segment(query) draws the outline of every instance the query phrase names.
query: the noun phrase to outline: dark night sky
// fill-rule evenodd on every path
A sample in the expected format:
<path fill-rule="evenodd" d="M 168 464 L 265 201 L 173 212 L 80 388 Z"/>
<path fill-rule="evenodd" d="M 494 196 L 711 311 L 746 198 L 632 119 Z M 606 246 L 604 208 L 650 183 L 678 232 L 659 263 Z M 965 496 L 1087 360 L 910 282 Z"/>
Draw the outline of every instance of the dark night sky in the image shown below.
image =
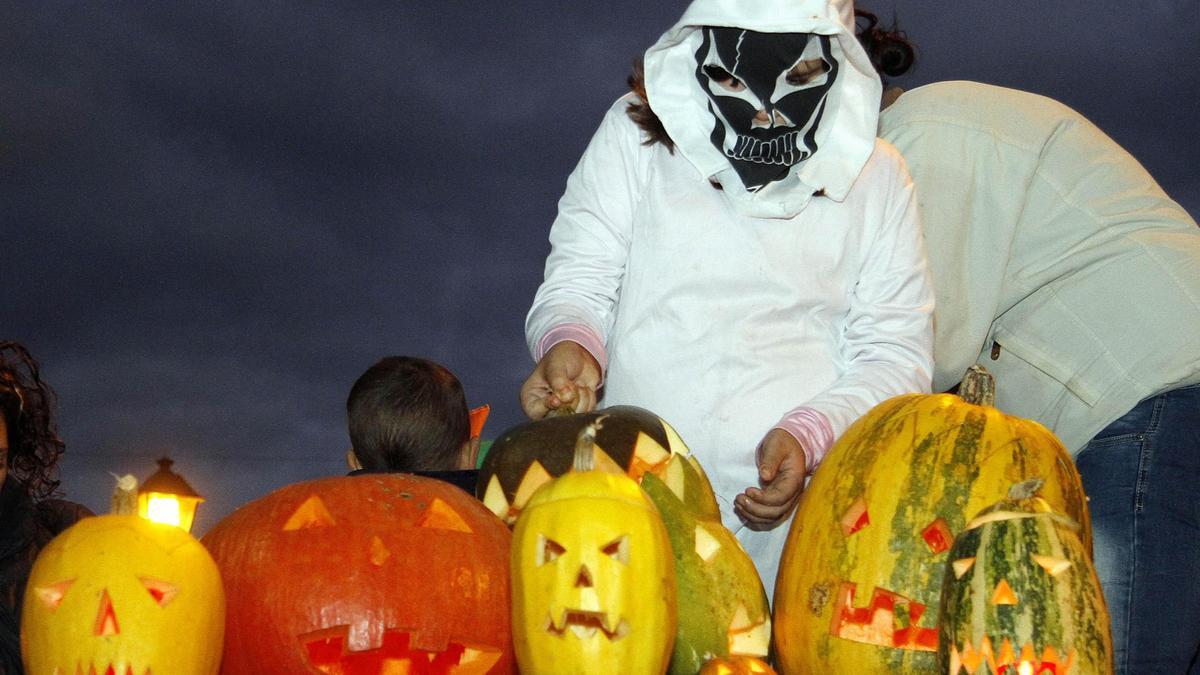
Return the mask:
<path fill-rule="evenodd" d="M 686 5 L 684 1 L 550 2 L 329 2 L 89 3 L 37 0 L 0 5 L 0 338 L 22 340 L 39 359 L 60 396 L 60 420 L 68 451 L 62 474 L 68 496 L 106 510 L 112 471 L 147 476 L 163 452 L 209 501 L 198 518 L 201 532 L 234 507 L 285 483 L 343 470 L 345 396 L 356 376 L 382 355 L 408 353 L 439 360 L 461 376 L 471 404 L 492 403 L 489 438 L 522 419 L 515 393 L 532 364 L 523 344 L 523 318 L 541 275 L 548 227 L 567 176 L 609 103 L 623 92 L 629 61 L 672 24 Z M 956 1 L 864 0 L 862 6 L 898 20 L 922 49 L 918 69 L 898 83 L 908 87 L 942 79 L 972 79 L 1045 93 L 1080 110 L 1131 151 L 1194 216 L 1200 213 L 1200 173 L 1195 168 L 1200 109 L 1200 3 L 1190 0 Z"/>

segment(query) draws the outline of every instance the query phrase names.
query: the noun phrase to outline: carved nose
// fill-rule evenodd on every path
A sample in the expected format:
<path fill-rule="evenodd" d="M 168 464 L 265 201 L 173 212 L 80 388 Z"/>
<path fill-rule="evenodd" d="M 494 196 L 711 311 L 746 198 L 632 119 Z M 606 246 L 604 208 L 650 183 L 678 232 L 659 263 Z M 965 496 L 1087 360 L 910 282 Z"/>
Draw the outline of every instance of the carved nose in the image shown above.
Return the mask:
<path fill-rule="evenodd" d="M 1018 597 L 1006 580 L 1001 580 L 996 586 L 992 598 L 993 605 L 1017 605 L 1019 601 Z"/>
<path fill-rule="evenodd" d="M 120 634 L 119 625 L 111 599 L 106 589 L 104 589 L 100 600 L 99 607 L 94 627 L 94 634 L 98 636 L 110 636 Z"/>
<path fill-rule="evenodd" d="M 575 583 L 575 587 L 580 588 L 590 588 L 594 586 L 592 577 L 586 565 L 581 565 Z"/>

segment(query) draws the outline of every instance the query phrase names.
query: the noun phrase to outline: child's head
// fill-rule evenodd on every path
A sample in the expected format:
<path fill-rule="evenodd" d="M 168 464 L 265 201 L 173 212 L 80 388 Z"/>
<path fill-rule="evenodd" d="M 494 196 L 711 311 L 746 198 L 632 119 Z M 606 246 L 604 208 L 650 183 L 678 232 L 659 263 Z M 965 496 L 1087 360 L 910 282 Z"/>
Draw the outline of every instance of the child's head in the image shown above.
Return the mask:
<path fill-rule="evenodd" d="M 474 461 L 475 447 L 471 438 L 468 408 L 461 383 L 449 370 L 429 360 L 404 356 L 383 358 L 360 376 L 351 389 L 347 402 L 348 424 L 353 453 L 361 467 L 369 471 L 415 471 L 472 468 Z"/>

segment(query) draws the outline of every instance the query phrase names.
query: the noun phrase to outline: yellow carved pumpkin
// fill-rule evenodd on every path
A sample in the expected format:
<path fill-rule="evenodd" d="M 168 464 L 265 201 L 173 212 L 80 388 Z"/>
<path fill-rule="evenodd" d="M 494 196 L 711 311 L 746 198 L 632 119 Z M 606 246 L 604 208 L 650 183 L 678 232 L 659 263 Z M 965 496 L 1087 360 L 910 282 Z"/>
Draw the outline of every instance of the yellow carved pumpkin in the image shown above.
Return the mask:
<path fill-rule="evenodd" d="M 511 562 L 514 642 L 520 671 L 526 675 L 601 673 L 662 673 L 667 669 L 676 628 L 675 582 L 670 542 L 655 506 L 631 477 L 592 466 L 594 424 L 581 431 L 574 469 L 542 486 L 534 493 L 515 524 Z"/>
<path fill-rule="evenodd" d="M 149 522 L 135 515 L 104 515 L 83 519 L 51 541 L 35 561 L 26 589 L 21 622 L 22 651 L 28 675 L 72 675 L 80 673 L 211 675 L 217 672 L 221 658 L 224 621 L 224 596 L 217 567 L 203 545 L 179 527 Z"/>
<path fill-rule="evenodd" d="M 1008 416 L 991 405 L 992 379 L 980 368 L 966 376 L 962 394 L 902 395 L 877 405 L 847 430 L 828 453 L 802 496 L 784 549 L 774 595 L 776 666 L 785 675 L 820 672 L 859 673 L 933 672 L 937 667 L 939 598 L 949 549 L 972 515 L 1006 496 L 1010 485 L 1034 478 L 1044 482 L 1041 494 L 1055 509 L 1079 523 L 1085 550 L 1090 551 L 1087 506 L 1079 476 L 1068 453 L 1050 431 L 1034 421 Z"/>

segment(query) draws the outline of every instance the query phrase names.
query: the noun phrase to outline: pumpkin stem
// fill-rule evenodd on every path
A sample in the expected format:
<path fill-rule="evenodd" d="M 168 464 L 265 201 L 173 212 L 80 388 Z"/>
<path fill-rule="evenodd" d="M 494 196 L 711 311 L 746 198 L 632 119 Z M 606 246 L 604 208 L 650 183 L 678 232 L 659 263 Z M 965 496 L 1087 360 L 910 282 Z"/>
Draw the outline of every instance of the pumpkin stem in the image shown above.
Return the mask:
<path fill-rule="evenodd" d="M 603 419 L 607 416 L 601 416 L 583 428 L 578 435 L 576 443 L 572 470 L 577 471 L 590 471 L 595 468 L 594 455 L 594 448 L 597 432 L 601 428 Z"/>
<path fill-rule="evenodd" d="M 974 364 L 968 368 L 959 387 L 959 397 L 964 401 L 971 404 L 990 407 L 994 406 L 995 396 L 995 379 L 982 365 Z"/>
<path fill-rule="evenodd" d="M 1044 484 L 1044 480 L 1040 478 L 1033 478 L 1014 485 L 1010 487 L 1008 494 L 1009 499 L 1018 501 L 1031 498 L 1035 496 Z"/>
<path fill-rule="evenodd" d="M 131 474 L 119 476 L 110 472 L 116 481 L 111 498 L 111 514 L 134 514 L 138 513 L 137 504 L 138 496 L 137 492 L 138 480 Z"/>
<path fill-rule="evenodd" d="M 545 416 L 547 418 L 561 417 L 575 414 L 575 410 L 573 406 L 563 406 L 558 408 L 550 409 Z"/>

